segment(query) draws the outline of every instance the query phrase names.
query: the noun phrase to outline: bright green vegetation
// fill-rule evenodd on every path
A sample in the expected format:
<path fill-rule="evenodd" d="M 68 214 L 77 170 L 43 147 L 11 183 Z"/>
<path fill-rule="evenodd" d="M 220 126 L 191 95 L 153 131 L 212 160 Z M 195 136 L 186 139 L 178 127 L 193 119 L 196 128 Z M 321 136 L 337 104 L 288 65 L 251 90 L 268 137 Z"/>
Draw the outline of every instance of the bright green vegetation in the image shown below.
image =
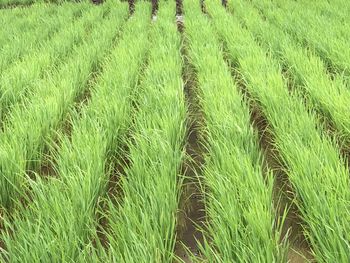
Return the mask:
<path fill-rule="evenodd" d="M 282 64 L 287 69 L 296 85 L 305 89 L 308 102 L 319 112 L 324 116 L 326 121 L 331 122 L 337 133 L 337 138 L 342 144 L 342 149 L 350 147 L 350 111 L 348 110 L 350 103 L 350 91 L 345 85 L 340 78 L 331 79 L 322 60 L 311 52 L 297 44 L 293 40 L 288 34 L 269 22 L 262 19 L 255 8 L 241 0 L 230 2 L 229 6 L 230 10 L 234 10 L 236 16 L 240 17 L 251 32 L 255 34 L 257 38 L 273 51 L 276 57 L 279 57 Z"/>
<path fill-rule="evenodd" d="M 31 95 L 35 95 L 35 91 L 36 87 L 42 78 L 45 78 L 50 71 L 60 67 L 67 57 L 71 54 L 74 47 L 81 44 L 91 32 L 92 26 L 97 22 L 102 19 L 108 10 L 106 6 L 97 10 L 91 9 L 82 14 L 83 17 L 72 23 L 69 18 L 67 23 L 67 17 L 62 16 L 62 22 L 68 27 L 63 27 L 64 29 L 58 33 L 51 39 L 42 43 L 37 51 L 32 53 L 28 53 L 17 63 L 3 71 L 0 80 L 0 89 L 2 96 L 0 102 L 0 116 L 3 120 L 5 114 L 9 109 L 9 107 L 23 100 L 23 98 Z"/>
<path fill-rule="evenodd" d="M 328 1 L 327 5 L 328 9 L 319 10 L 319 6 L 323 4 L 323 1 L 316 2 L 308 1 L 300 1 L 301 4 L 296 5 L 294 1 L 289 0 L 285 1 L 281 0 L 277 0 L 276 2 L 278 6 L 286 10 L 291 8 L 300 14 L 302 19 L 308 23 L 317 23 L 320 29 L 329 31 L 330 35 L 327 37 L 334 37 L 340 39 L 347 40 L 350 35 L 350 25 L 346 15 L 349 10 L 349 4 L 344 2 L 340 4 L 330 4 Z M 310 16 L 316 17 L 318 21 L 311 20 Z M 304 11 L 307 10 L 307 12 Z"/>
<path fill-rule="evenodd" d="M 40 168 L 45 150 L 49 141 L 54 139 L 55 131 L 65 119 L 70 107 L 73 106 L 75 99 L 84 95 L 84 91 L 91 77 L 91 72 L 98 70 L 99 65 L 105 54 L 112 46 L 117 33 L 117 28 L 121 26 L 127 15 L 127 11 L 124 7 L 124 15 L 116 16 L 111 12 L 107 19 L 101 20 L 98 27 L 95 27 L 83 44 L 78 47 L 72 52 L 75 54 L 58 69 L 50 75 L 36 83 L 32 98 L 25 106 L 19 105 L 14 106 L 10 113 L 4 126 L 4 130 L 1 135 L 0 143 L 1 147 L 0 160 L 0 165 L 3 176 L 0 180 L 0 184 L 2 191 L 0 197 L 0 205 L 4 207 L 10 208 L 16 200 L 26 192 L 26 171 L 36 171 Z"/>
<path fill-rule="evenodd" d="M 241 28 L 237 19 L 229 16 L 223 9 L 211 2 L 207 2 L 207 6 L 219 33 L 226 45 L 230 59 L 238 65 L 252 97 L 260 106 L 269 123 L 271 131 L 274 136 L 275 146 L 278 150 L 285 165 L 290 180 L 297 194 L 297 204 L 307 225 L 305 233 L 312 245 L 313 251 L 317 260 L 327 262 L 333 261 L 346 262 L 350 259 L 347 251 L 350 243 L 349 226 L 346 222 L 350 219 L 349 203 L 350 199 L 349 184 L 349 175 L 343 160 L 336 149 L 326 136 L 322 136 L 320 131 L 317 127 L 316 118 L 312 113 L 308 113 L 301 100 L 293 92 L 289 92 L 286 83 L 282 78 L 281 71 L 275 60 L 255 43 L 251 33 Z"/>
<path fill-rule="evenodd" d="M 332 1 L 323 0 L 321 1 L 316 0 L 314 1 L 299 1 L 297 2 L 303 4 L 300 6 L 308 8 L 313 11 L 314 11 L 314 14 L 319 15 L 326 18 L 333 19 L 336 21 L 348 22 L 347 17 L 350 10 L 350 6 L 348 4 L 346 0 Z M 341 30 L 344 28 L 336 28 L 336 30 Z"/>
<path fill-rule="evenodd" d="M 131 141 L 128 145 L 129 150 L 128 157 L 130 161 L 130 166 L 126 167 L 125 174 L 121 179 L 121 185 L 123 192 L 122 200 L 110 201 L 108 223 L 110 230 L 106 235 L 109 243 L 107 257 L 109 262 L 173 262 L 173 252 L 175 244 L 176 214 L 180 196 L 179 187 L 182 180 L 178 178 L 183 152 L 183 143 L 185 131 L 185 116 L 186 112 L 181 74 L 182 64 L 180 53 L 180 37 L 174 22 L 175 3 L 166 3 L 158 9 L 157 22 L 152 25 L 148 63 L 136 95 L 137 101 L 137 106 L 134 112 L 134 124 L 132 128 Z"/>
<path fill-rule="evenodd" d="M 17 35 L 17 41 L 24 41 L 25 39 L 20 38 L 18 34 L 33 30 L 38 26 L 42 28 L 43 19 L 42 21 L 40 16 L 45 16 L 46 19 L 50 19 L 53 15 L 56 19 L 57 12 L 61 10 L 56 7 L 49 5 L 38 5 L 31 9 L 27 9 L 23 10 L 17 9 L 1 10 L 0 23 L 12 26 L 5 26 L 0 28 L 1 44 L 4 45 L 13 39 Z"/>
<path fill-rule="evenodd" d="M 283 8 L 278 7 L 267 0 L 261 1 L 253 1 L 254 3 L 267 18 L 284 30 L 292 34 L 301 43 L 305 44 L 314 50 L 328 63 L 330 67 L 334 67 L 338 73 L 344 74 L 346 78 L 348 86 L 350 85 L 350 50 L 348 47 L 348 38 L 339 37 L 345 34 L 341 32 L 340 33 L 322 19 L 305 8 L 300 8 L 291 1 L 287 1 L 281 5 Z M 342 24 L 339 24 L 334 27 L 338 27 L 343 28 Z"/>
<path fill-rule="evenodd" d="M 65 31 L 65 26 L 70 24 L 73 19 L 77 19 L 88 6 L 86 5 L 79 6 L 75 5 L 67 4 L 58 9 L 50 8 L 46 8 L 45 12 L 41 13 L 41 11 L 33 14 L 38 14 L 32 19 L 35 21 L 26 21 L 18 26 L 14 25 L 8 26 L 11 28 L 20 29 L 10 34 L 5 35 L 10 37 L 1 38 L 1 46 L 0 55 L 1 53 L 0 71 L 8 70 L 8 67 L 15 61 L 22 58 L 24 54 L 28 56 L 33 52 L 39 49 L 43 46 L 43 48 L 48 41 L 48 44 L 58 31 Z"/>
<path fill-rule="evenodd" d="M 191 60 L 197 71 L 198 83 L 202 93 L 201 103 L 205 116 L 205 121 L 207 128 L 208 153 L 204 175 L 204 182 L 208 189 L 206 210 L 209 218 L 208 226 L 210 243 L 206 243 L 203 249 L 203 253 L 210 262 L 281 262 L 283 251 L 278 245 L 279 239 L 278 232 L 274 232 L 274 223 L 272 195 L 273 180 L 269 172 L 264 181 L 261 158 L 257 144 L 258 140 L 251 127 L 248 109 L 232 78 L 228 67 L 223 58 L 223 52 L 211 26 L 194 1 L 190 2 L 186 1 L 184 11 L 186 16 L 185 25 L 185 31 L 190 44 L 189 53 Z M 236 157 L 231 159 L 231 155 Z"/>
<path fill-rule="evenodd" d="M 131 94 L 136 83 L 138 72 L 146 52 L 146 46 L 141 44 L 147 41 L 148 14 L 146 5 L 139 5 L 135 15 L 122 30 L 123 36 L 108 59 L 104 63 L 105 69 L 95 89 L 91 91 L 91 102 L 82 111 L 80 116 L 76 115 L 72 122 L 72 130 L 70 138 L 62 137 L 61 145 L 57 163 L 57 171 L 58 179 L 53 178 L 47 182 L 42 180 L 36 183 L 33 192 L 33 198 L 30 208 L 18 215 L 13 224 L 16 234 L 13 239 L 9 239 L 7 243 L 8 248 L 11 261 L 20 262 L 23 258 L 35 263 L 39 258 L 55 262 L 75 261 L 83 258 L 79 248 L 84 247 L 88 251 L 92 245 L 88 238 L 93 237 L 96 227 L 95 213 L 99 199 L 105 192 L 108 179 L 106 159 L 110 153 L 117 150 L 118 140 L 121 135 L 125 133 L 130 121 L 128 117 L 130 113 L 131 102 L 128 98 Z M 118 5 L 110 11 L 117 15 L 121 21 L 126 14 L 125 6 Z M 106 27 L 110 30 L 116 22 L 115 18 L 107 21 Z M 30 236 L 32 249 L 27 251 L 26 242 Z M 30 223 L 35 221 L 41 226 L 39 236 L 36 226 Z M 130 42 L 136 45 L 132 48 L 128 47 Z M 44 244 L 50 243 L 49 248 Z M 65 253 L 61 253 L 62 249 Z"/>
<path fill-rule="evenodd" d="M 151 3 L 137 1 L 135 13 L 130 17 L 127 3 L 111 0 L 97 6 L 88 2 L 62 1 L 0 0 L 0 144 L 0 262 L 170 262 L 188 262 L 186 251 L 193 262 L 276 262 L 297 262 L 295 254 L 320 262 L 350 262 L 350 175 L 348 166 L 350 149 L 349 22 L 346 16 L 350 7 L 346 0 L 285 0 L 231 0 L 226 11 L 218 0 L 206 0 L 203 14 L 198 1 L 184 0 L 183 19 L 175 16 L 175 1 L 160 1 L 157 15 L 151 19 Z M 194 181 L 197 187 L 187 187 L 187 183 Z M 293 203 L 292 212 L 283 209 Z M 197 225 L 200 231 L 193 231 L 193 225 Z M 200 203 L 205 211 L 197 211 Z M 292 196 L 293 200 L 279 200 Z M 179 250 L 184 243 L 189 246 Z"/>

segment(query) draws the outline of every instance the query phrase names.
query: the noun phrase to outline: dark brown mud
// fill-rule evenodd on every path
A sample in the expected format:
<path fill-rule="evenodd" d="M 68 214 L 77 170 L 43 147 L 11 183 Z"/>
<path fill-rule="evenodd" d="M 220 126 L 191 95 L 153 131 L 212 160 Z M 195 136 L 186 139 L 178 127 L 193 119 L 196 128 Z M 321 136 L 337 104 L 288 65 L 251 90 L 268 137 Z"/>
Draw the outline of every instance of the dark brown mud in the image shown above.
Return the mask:
<path fill-rule="evenodd" d="M 252 105 L 250 108 L 252 113 L 251 118 L 254 127 L 257 131 L 259 136 L 259 143 L 264 155 L 264 169 L 267 173 L 268 170 L 273 171 L 274 179 L 275 179 L 274 184 L 273 197 L 276 214 L 276 222 L 280 221 L 284 218 L 281 230 L 281 242 L 287 240 L 290 245 L 287 257 L 288 257 L 289 262 L 305 262 L 308 260 L 312 260 L 311 251 L 311 247 L 304 235 L 304 230 L 305 224 L 302 219 L 299 211 L 295 203 L 295 193 L 286 173 L 284 171 L 285 165 L 280 161 L 279 152 L 274 146 L 274 140 L 273 135 L 269 132 L 269 128 L 266 120 L 258 106 Z"/>
<path fill-rule="evenodd" d="M 183 15 L 183 4 L 182 0 L 176 0 L 176 16 L 180 16 Z M 181 30 L 180 32 L 182 32 Z"/>
<path fill-rule="evenodd" d="M 132 16 L 134 14 L 135 10 L 135 0 L 128 0 L 129 8 L 129 15 Z"/>
<path fill-rule="evenodd" d="M 184 93 L 188 111 L 187 114 L 187 134 L 185 146 L 186 157 L 182 165 L 182 170 L 183 180 L 181 196 L 177 218 L 177 227 L 176 231 L 177 239 L 175 250 L 176 257 L 175 262 L 192 262 L 191 256 L 200 259 L 198 243 L 203 244 L 203 237 L 202 232 L 198 229 L 204 228 L 205 216 L 205 207 L 203 202 L 204 198 L 201 189 L 201 178 L 204 162 L 204 155 L 205 153 L 203 145 L 204 139 L 203 134 L 204 120 L 199 101 L 199 90 L 197 84 L 195 71 L 188 58 L 187 46 L 185 38 L 183 34 L 185 27 L 182 20 L 178 19 L 177 23 L 179 31 L 182 37 L 182 44 L 181 53 L 184 63 L 182 75 L 184 82 Z M 182 16 L 182 3 L 178 0 L 176 13 L 178 18 Z"/>
<path fill-rule="evenodd" d="M 226 8 L 227 8 L 227 0 L 222 0 L 221 2 L 223 7 Z"/>
<path fill-rule="evenodd" d="M 103 0 L 91 0 L 91 1 L 93 4 L 98 5 L 103 4 Z"/>
<path fill-rule="evenodd" d="M 208 14 L 208 13 L 206 9 L 205 0 L 200 0 L 200 7 L 203 14 Z"/>
<path fill-rule="evenodd" d="M 188 103 L 189 110 L 189 114 L 187 126 L 188 133 L 185 150 L 186 150 L 186 158 L 182 165 L 183 183 L 181 199 L 179 206 L 180 208 L 177 215 L 178 219 L 177 234 L 177 241 L 175 250 L 175 254 L 182 260 L 185 262 L 192 262 L 191 258 L 192 256 L 199 257 L 200 251 L 199 252 L 198 242 L 203 244 L 203 237 L 202 233 L 199 229 L 204 227 L 206 215 L 205 212 L 205 207 L 203 202 L 204 198 L 202 193 L 201 180 L 202 171 L 204 163 L 204 150 L 202 144 L 203 139 L 200 134 L 202 125 L 198 119 L 197 113 L 193 113 L 193 108 Z M 194 98 L 187 97 L 188 102 Z M 186 95 L 190 97 L 194 95 Z"/>
<path fill-rule="evenodd" d="M 152 16 L 153 17 L 157 15 L 159 5 L 158 0 L 151 0 L 151 4 L 152 8 L 151 12 Z"/>

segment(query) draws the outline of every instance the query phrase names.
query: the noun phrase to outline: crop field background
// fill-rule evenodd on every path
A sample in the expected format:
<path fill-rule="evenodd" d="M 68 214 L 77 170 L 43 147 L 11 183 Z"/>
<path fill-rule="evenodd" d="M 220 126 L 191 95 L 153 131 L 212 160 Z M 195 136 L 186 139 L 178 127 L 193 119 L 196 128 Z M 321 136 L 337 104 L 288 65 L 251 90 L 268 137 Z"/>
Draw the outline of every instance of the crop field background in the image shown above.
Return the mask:
<path fill-rule="evenodd" d="M 350 263 L 350 255 L 350 2 L 346 0 L 164 0 L 119 2 L 115 0 L 97 1 L 70 1 L 0 0 L 0 148 L 0 262 L 32 263 L 37 262 L 123 262 L 127 263 L 174 262 L 243 262 L 250 263 L 311 262 Z"/>

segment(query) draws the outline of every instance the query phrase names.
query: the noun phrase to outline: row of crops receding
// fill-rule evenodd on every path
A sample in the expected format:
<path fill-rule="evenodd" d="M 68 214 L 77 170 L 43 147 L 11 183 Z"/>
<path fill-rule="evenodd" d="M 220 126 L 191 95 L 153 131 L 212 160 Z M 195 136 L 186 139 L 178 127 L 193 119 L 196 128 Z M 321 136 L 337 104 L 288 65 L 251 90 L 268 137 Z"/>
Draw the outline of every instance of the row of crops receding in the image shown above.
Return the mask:
<path fill-rule="evenodd" d="M 2 0 L 0 7 L 0 42 L 0 262 L 7 262 L 321 262 L 350 262 L 350 87 L 349 22 L 347 18 L 350 4 L 343 0 L 329 1 L 276 0 L 184 1 L 121 2 L 108 0 L 97 6 L 86 1 L 51 3 Z M 13 5 L 28 5 L 24 8 L 7 8 Z"/>

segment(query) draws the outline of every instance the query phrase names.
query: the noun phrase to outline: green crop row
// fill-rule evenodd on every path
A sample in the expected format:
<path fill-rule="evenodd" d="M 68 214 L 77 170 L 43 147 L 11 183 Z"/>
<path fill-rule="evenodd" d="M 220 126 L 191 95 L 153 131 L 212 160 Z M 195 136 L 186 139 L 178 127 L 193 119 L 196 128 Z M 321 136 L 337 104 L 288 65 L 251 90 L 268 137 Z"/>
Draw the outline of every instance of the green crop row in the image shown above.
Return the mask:
<path fill-rule="evenodd" d="M 130 123 L 131 104 L 130 97 L 137 82 L 137 75 L 145 56 L 147 48 L 148 28 L 150 13 L 149 4 L 140 4 L 134 16 L 126 25 L 123 31 L 122 38 L 112 53 L 109 59 L 104 62 L 105 70 L 98 83 L 91 93 L 91 102 L 72 120 L 72 129 L 70 138 L 63 136 L 61 146 L 57 158 L 57 172 L 58 178 L 52 178 L 47 182 L 41 180 L 34 184 L 33 195 L 30 208 L 19 212 L 18 217 L 8 224 L 13 225 L 15 235 L 5 242 L 11 261 L 16 262 L 25 259 L 29 262 L 36 262 L 40 258 L 51 262 L 86 261 L 92 248 L 92 241 L 95 236 L 97 220 L 95 216 L 100 198 L 105 194 L 108 178 L 106 163 L 109 155 L 117 150 L 120 137 L 124 134 Z M 112 11 L 120 21 L 128 13 L 125 5 L 118 4 Z M 33 221 L 41 225 L 39 236 Z M 111 20 L 107 27 L 110 31 L 116 21 Z M 30 249 L 25 248 L 27 240 L 31 240 Z M 131 49 L 130 42 L 135 44 Z"/>
<path fill-rule="evenodd" d="M 51 39 L 44 41 L 37 47 L 35 51 L 24 56 L 22 60 L 7 68 L 2 74 L 0 78 L 0 91 L 2 95 L 0 102 L 0 117 L 2 121 L 7 113 L 11 112 L 11 107 L 25 99 L 29 99 L 30 95 L 35 95 L 35 89 L 40 81 L 51 73 L 55 69 L 59 67 L 72 52 L 73 48 L 84 40 L 90 32 L 93 25 L 108 11 L 108 7 L 106 6 L 97 10 L 92 9 L 83 13 L 82 18 L 70 23 L 69 16 L 61 15 L 63 29 L 59 32 Z"/>
<path fill-rule="evenodd" d="M 348 23 L 347 20 L 348 13 L 350 10 L 350 5 L 349 7 L 347 0 L 331 1 L 324 0 L 320 1 L 316 0 L 314 1 L 297 1 L 301 6 L 310 9 L 308 10 L 313 10 L 316 14 L 320 14 L 323 17 L 327 19 L 332 19 L 343 22 Z"/>
<path fill-rule="evenodd" d="M 341 39 L 346 40 L 350 37 L 350 24 L 347 18 L 347 11 L 349 11 L 349 5 L 344 2 L 343 5 L 334 3 L 327 5 L 328 9 L 329 10 L 325 11 L 319 10 L 318 5 L 322 3 L 321 1 L 314 3 L 311 1 L 303 1 L 299 3 L 288 0 L 287 1 L 277 0 L 276 2 L 281 8 L 289 10 L 291 8 L 298 11 L 301 16 L 300 19 L 314 23 L 316 22 L 319 26 L 318 30 L 322 31 L 325 29 L 330 29 L 330 34 L 332 34 L 327 37 L 332 37 Z M 310 17 L 313 17 L 314 19 L 310 21 Z M 304 11 L 307 10 L 307 12 Z"/>
<path fill-rule="evenodd" d="M 175 3 L 168 2 L 161 5 L 158 11 L 156 22 L 152 25 L 148 63 L 136 96 L 137 105 L 133 114 L 134 119 L 130 141 L 127 143 L 129 151 L 127 154 L 130 164 L 125 167 L 125 176 L 122 176 L 120 184 L 122 193 L 118 199 L 109 201 L 107 221 L 110 229 L 106 234 L 108 242 L 108 253 L 103 256 L 103 262 L 173 262 L 173 253 L 175 245 L 176 218 L 180 194 L 180 185 L 182 180 L 178 177 L 183 155 L 183 143 L 185 132 L 185 120 L 186 110 L 183 91 L 183 84 L 181 76 L 182 64 L 180 53 L 181 42 L 174 20 Z"/>
<path fill-rule="evenodd" d="M 346 82 L 350 75 L 348 65 L 349 52 L 345 48 L 347 34 L 346 8 L 339 10 L 340 21 L 336 19 L 337 9 L 345 0 L 335 0 L 333 7 L 328 0 L 310 1 L 231 0 L 225 10 L 217 0 L 205 0 L 205 15 L 196 0 L 185 0 L 182 38 L 175 24 L 175 2 L 160 2 L 157 16 L 151 20 L 151 4 L 142 1 L 137 3 L 135 13 L 129 17 L 127 3 L 108 1 L 100 6 L 90 6 L 87 2 L 56 5 L 34 4 L 30 7 L 0 10 L 0 22 L 13 26 L 0 28 L 0 190 L 0 262 L 181 262 L 176 247 L 187 233 L 179 233 L 179 215 L 184 179 L 183 170 L 193 168 L 184 151 L 191 138 L 186 138 L 186 123 L 197 117 L 192 111 L 199 109 L 201 137 L 205 159 L 198 178 L 205 211 L 204 224 L 198 227 L 204 238 L 203 242 L 198 241 L 199 255 L 191 255 L 192 247 L 188 249 L 192 262 L 285 262 L 290 260 L 295 241 L 286 230 L 285 217 L 288 212 L 279 204 L 281 177 L 267 168 L 277 158 L 302 219 L 302 230 L 313 258 L 318 262 L 350 262 L 350 210 L 349 171 L 338 147 L 346 148 L 350 146 L 349 88 Z M 271 142 L 273 157 L 262 152 L 259 140 Z M 33 0 L 0 0 L 0 6 L 15 4 L 32 4 Z M 192 88 L 199 100 L 185 100 L 185 91 Z M 260 114 L 268 126 L 265 132 L 253 118 Z M 196 78 L 184 87 L 189 67 Z M 332 125 L 332 137 L 327 134 L 324 119 Z M 338 28 L 333 32 L 326 28 L 327 23 Z M 267 137 L 260 138 L 253 126 Z M 329 64 L 337 68 L 330 73 Z"/>
<path fill-rule="evenodd" d="M 127 13 L 123 4 L 122 9 L 123 13 L 117 16 L 111 12 L 107 20 L 102 20 L 97 27 L 93 28 L 87 39 L 82 44 L 73 50 L 73 55 L 58 69 L 54 72 L 38 82 L 35 87 L 35 96 L 31 96 L 28 102 L 23 105 L 19 104 L 15 105 L 7 118 L 0 140 L 1 149 L 0 156 L 0 168 L 2 175 L 0 182 L 1 189 L 0 202 L 1 207 L 10 209 L 14 202 L 25 192 L 27 187 L 26 171 L 36 171 L 40 167 L 49 142 L 53 139 L 57 128 L 62 122 L 78 97 L 83 95 L 86 88 L 92 72 L 98 69 L 100 63 L 106 53 L 111 47 L 117 34 L 117 30 L 123 23 Z"/>
<path fill-rule="evenodd" d="M 347 19 L 343 19 L 342 12 L 346 10 L 348 5 L 347 4 L 340 8 L 340 6 L 336 4 L 330 5 L 328 2 L 328 6 L 332 6 L 326 12 L 321 10 L 317 7 L 322 4 L 323 1 L 316 2 L 310 1 L 303 1 L 299 2 L 287 0 L 286 1 L 280 0 L 276 0 L 274 3 L 282 9 L 287 10 L 292 10 L 292 13 L 298 13 L 299 17 L 303 22 L 312 26 L 317 25 L 320 32 L 321 31 L 325 31 L 330 33 L 329 37 L 337 38 L 346 40 L 350 35 L 349 31 L 350 27 Z M 338 11 L 331 10 L 333 9 Z"/>
<path fill-rule="evenodd" d="M 349 148 L 350 144 L 350 113 L 348 110 L 350 103 L 350 91 L 339 77 L 333 79 L 327 74 L 327 70 L 322 60 L 311 52 L 297 44 L 288 34 L 276 26 L 262 19 L 255 8 L 241 0 L 229 2 L 229 9 L 235 13 L 235 16 L 240 17 L 251 32 L 267 47 L 271 49 L 285 67 L 291 74 L 295 84 L 303 88 L 310 104 L 319 112 L 336 128 L 338 141 L 342 142 L 342 149 Z"/>
<path fill-rule="evenodd" d="M 205 116 L 205 121 L 207 128 L 207 147 L 208 154 L 203 179 L 207 187 L 206 208 L 208 219 L 207 233 L 208 239 L 201 251 L 208 262 L 281 262 L 285 252 L 283 247 L 279 245 L 280 233 L 274 230 L 275 224 L 273 203 L 272 198 L 273 180 L 271 173 L 267 173 L 265 179 L 262 170 L 262 159 L 257 145 L 258 139 L 251 126 L 249 110 L 246 105 L 233 80 L 228 67 L 223 58 L 223 51 L 207 18 L 202 15 L 197 2 L 188 0 L 184 3 L 185 19 L 185 32 L 190 44 L 189 51 L 189 56 L 197 72 L 198 84 L 202 94 L 201 103 Z"/>
<path fill-rule="evenodd" d="M 67 25 L 74 19 L 80 16 L 83 10 L 81 7 L 75 6 L 67 6 L 64 8 L 59 8 L 55 15 L 48 12 L 48 15 L 42 14 L 40 18 L 36 18 L 39 20 L 31 30 L 29 29 L 26 31 L 20 30 L 11 36 L 11 39 L 1 38 L 0 63 L 0 71 L 6 70 L 14 61 L 21 59 L 24 55 L 28 55 L 34 52 L 42 46 L 42 44 L 48 41 Z M 13 26 L 16 28 L 20 28 L 15 25 Z"/>
<path fill-rule="evenodd" d="M 325 20 L 305 9 L 293 8 L 293 4 L 288 5 L 289 1 L 281 3 L 281 9 L 267 0 L 263 1 L 253 1 L 253 2 L 267 18 L 284 30 L 290 33 L 302 43 L 310 47 L 314 50 L 332 67 L 340 74 L 344 74 L 348 87 L 350 84 L 350 50 L 348 47 L 348 40 L 340 37 L 333 33 L 333 27 L 327 25 L 329 24 L 322 22 Z"/>
<path fill-rule="evenodd" d="M 303 103 L 293 91 L 288 92 L 287 84 L 283 79 L 278 65 L 254 40 L 249 31 L 242 29 L 237 19 L 230 16 L 221 8 L 209 1 L 207 6 L 217 30 L 227 46 L 229 58 L 238 64 L 252 98 L 260 105 L 262 111 L 269 123 L 271 132 L 274 136 L 274 145 L 278 149 L 290 181 L 296 193 L 296 201 L 306 225 L 304 230 L 311 244 L 316 259 L 321 262 L 345 262 L 349 261 L 348 249 L 350 240 L 348 222 L 350 213 L 348 204 L 350 200 L 349 183 L 349 174 L 338 151 L 329 140 L 317 127 L 317 123 L 314 114 L 308 112 Z"/>
<path fill-rule="evenodd" d="M 55 16 L 61 9 L 51 5 L 45 5 L 41 4 L 37 5 L 31 9 L 10 9 L 0 10 L 1 15 L 0 17 L 0 21 L 2 25 L 7 25 L 0 28 L 0 33 L 2 44 L 6 43 L 9 41 L 14 40 L 14 36 L 19 34 L 21 32 L 26 32 L 30 30 L 34 30 L 36 26 L 44 21 L 39 17 L 44 16 L 50 18 L 50 16 Z"/>

